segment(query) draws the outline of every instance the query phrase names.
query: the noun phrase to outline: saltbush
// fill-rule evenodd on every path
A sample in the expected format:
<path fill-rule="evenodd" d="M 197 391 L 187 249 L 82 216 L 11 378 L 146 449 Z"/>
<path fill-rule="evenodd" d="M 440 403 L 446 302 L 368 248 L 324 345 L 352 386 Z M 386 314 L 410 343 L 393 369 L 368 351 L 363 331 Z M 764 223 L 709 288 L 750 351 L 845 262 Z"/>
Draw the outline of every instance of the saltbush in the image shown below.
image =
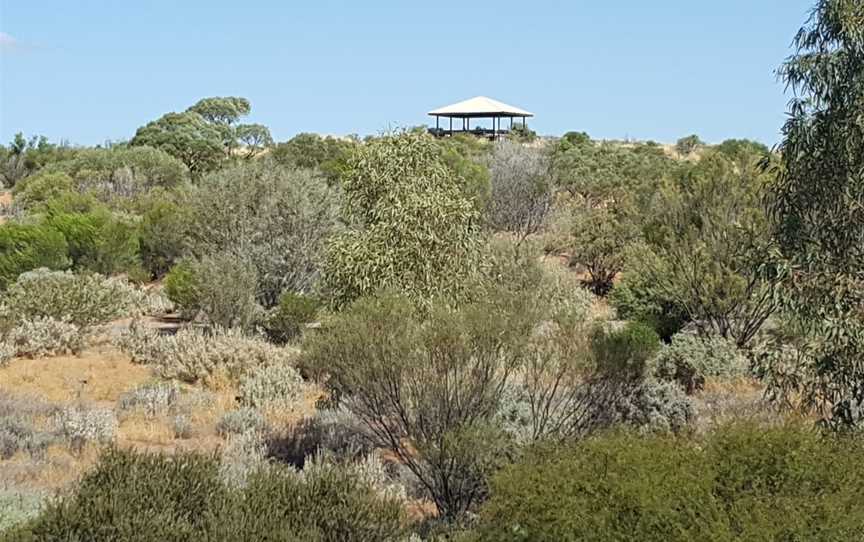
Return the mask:
<path fill-rule="evenodd" d="M 94 274 L 74 274 L 70 272 L 50 271 L 46 269 L 39 269 L 22 274 L 15 283 L 7 292 L 0 308 L 0 318 L 16 323 L 29 319 L 50 317 L 84 327 L 102 324 L 134 312 L 137 303 L 142 299 L 136 289 L 128 284 L 125 280 L 117 278 L 107 278 Z"/>
<path fill-rule="evenodd" d="M 71 354 L 76 354 L 84 347 L 84 335 L 79 327 L 71 323 L 49 317 L 36 317 L 31 320 L 25 320 L 13 328 L 6 334 L 5 343 L 9 345 L 16 356 L 30 358 Z"/>
<path fill-rule="evenodd" d="M 703 337 L 690 333 L 678 333 L 673 337 L 670 345 L 664 346 L 650 362 L 651 369 L 658 378 L 679 383 L 689 394 L 702 388 L 707 377 L 726 379 L 747 375 L 749 362 L 744 352 L 731 340 L 717 336 Z"/>
<path fill-rule="evenodd" d="M 614 413 L 613 420 L 632 426 L 642 432 L 665 433 L 669 432 L 678 433 L 684 431 L 695 418 L 695 411 L 694 406 L 680 387 L 673 383 L 660 381 L 650 378 L 646 378 L 620 396 L 610 408 Z"/>
<path fill-rule="evenodd" d="M 479 526 L 471 540 L 503 542 L 512 541 L 539 542 L 569 540 L 664 542 L 700 540 L 725 541 L 750 540 L 858 540 L 864 520 L 864 475 L 857 465 L 862 449 L 862 442 L 822 436 L 808 429 L 796 427 L 765 428 L 744 426 L 724 428 L 700 443 L 666 436 L 641 437 L 624 433 L 589 439 L 570 447 L 537 450 L 495 476 L 491 500 L 481 509 Z"/>
<path fill-rule="evenodd" d="M 7 535 L 8 540 L 36 540 L 69 539 L 71 532 L 79 540 L 126 540 L 170 542 L 193 540 L 269 540 L 289 542 L 321 542 L 335 540 L 346 542 L 400 542 L 406 534 L 407 521 L 402 501 L 382 495 L 366 481 L 344 468 L 319 469 L 301 476 L 287 469 L 269 468 L 250 472 L 244 484 L 233 491 L 221 481 L 219 461 L 215 457 L 180 453 L 164 456 L 111 449 L 103 454 L 97 467 L 85 476 L 75 491 L 50 502 L 35 519 L 22 525 Z"/>
<path fill-rule="evenodd" d="M 173 378 L 192 383 L 222 374 L 238 380 L 248 373 L 270 365 L 288 365 L 294 356 L 294 351 L 287 348 L 275 346 L 260 338 L 247 335 L 238 330 L 215 328 L 209 331 L 195 328 L 185 328 L 172 335 L 164 335 L 151 328 L 142 327 L 134 321 L 129 329 L 115 339 L 115 344 L 122 350 L 130 354 L 134 363 L 153 365 L 162 378 Z"/>
<path fill-rule="evenodd" d="M 17 348 L 7 342 L 0 340 L 0 368 L 5 367 L 9 363 L 11 359 L 17 355 Z"/>
<path fill-rule="evenodd" d="M 90 409 L 78 406 L 71 406 L 58 410 L 53 417 L 53 423 L 58 433 L 69 441 L 72 448 L 79 449 L 89 443 L 107 443 L 114 439 L 117 427 L 117 420 L 112 410 L 108 409 Z"/>
<path fill-rule="evenodd" d="M 221 417 L 216 426 L 217 431 L 221 436 L 236 435 L 240 435 L 248 432 L 261 433 L 267 432 L 269 428 L 266 420 L 262 414 L 256 409 L 248 407 L 244 407 L 237 410 L 227 412 Z"/>
<path fill-rule="evenodd" d="M 153 382 L 141 385 L 121 395 L 118 401 L 118 407 L 120 411 L 126 411 L 141 410 L 148 418 L 168 413 L 171 408 L 177 404 L 180 392 L 179 387 L 174 383 Z"/>
<path fill-rule="evenodd" d="M 63 269 L 71 265 L 68 256 L 68 246 L 65 238 L 61 233 L 47 226 L 26 224 L 6 223 L 0 225 L 0 290 L 4 290 L 14 283 L 20 274 L 39 268 Z"/>
<path fill-rule="evenodd" d="M 283 409 L 293 409 L 300 403 L 307 388 L 298 371 L 290 365 L 272 365 L 246 375 L 241 379 L 239 389 L 239 400 L 243 405 L 256 408 L 264 408 L 277 407 Z"/>

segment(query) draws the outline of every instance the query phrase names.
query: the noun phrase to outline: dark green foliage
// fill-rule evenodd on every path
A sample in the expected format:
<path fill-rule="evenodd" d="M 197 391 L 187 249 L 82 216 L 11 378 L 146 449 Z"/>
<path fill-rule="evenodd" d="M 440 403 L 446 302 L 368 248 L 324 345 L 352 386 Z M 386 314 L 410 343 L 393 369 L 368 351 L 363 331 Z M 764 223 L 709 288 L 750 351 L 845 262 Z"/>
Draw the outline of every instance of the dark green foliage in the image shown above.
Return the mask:
<path fill-rule="evenodd" d="M 200 306 L 200 285 L 194 269 L 194 263 L 190 260 L 186 260 L 174 265 L 165 277 L 164 286 L 167 297 L 188 317 L 194 316 Z"/>
<path fill-rule="evenodd" d="M 781 157 L 776 182 L 771 185 L 769 202 L 777 239 L 792 275 L 783 296 L 798 325 L 795 360 L 783 355 L 784 345 L 775 345 L 778 356 L 764 361 L 779 398 L 791 396 L 802 406 L 815 409 L 836 427 L 859 425 L 864 420 L 860 413 L 864 395 L 864 322 L 861 309 L 864 298 L 864 205 L 864 89 L 864 4 L 854 0 L 818 0 L 810 20 L 795 38 L 796 53 L 780 68 L 781 77 L 795 93 L 783 131 L 783 140 L 778 150 Z"/>
<path fill-rule="evenodd" d="M 757 540 L 834 541 L 858 539 L 864 524 L 864 477 L 856 465 L 862 448 L 860 442 L 826 439 L 797 427 L 764 428 L 750 427 L 730 427 L 708 437 L 705 443 L 694 443 L 678 438 L 618 434 L 587 440 L 572 448 L 538 450 L 515 465 L 502 471 L 494 480 L 492 498 L 481 511 L 480 525 L 472 540 L 496 542 L 519 541 L 539 542 L 569 540 L 663 542 L 702 540 L 719 541 Z"/>
<path fill-rule="evenodd" d="M 340 139 L 329 137 L 322 137 L 316 134 L 302 133 L 286 142 L 277 144 L 271 152 L 272 158 L 282 166 L 318 169 L 331 184 L 335 184 L 339 179 L 346 165 L 351 152 L 356 143 L 350 140 Z"/>
<path fill-rule="evenodd" d="M 159 119 L 139 128 L 130 142 L 131 146 L 148 146 L 161 150 L 183 162 L 193 176 L 216 168 L 224 157 L 223 136 L 217 129 L 206 121 L 200 114 L 192 112 L 168 113 Z"/>
<path fill-rule="evenodd" d="M 86 213 L 66 213 L 49 216 L 46 220 L 46 224 L 61 233 L 66 238 L 70 258 L 75 269 L 91 271 L 106 275 L 135 270 L 140 267 L 138 225 L 130 220 L 117 216 L 103 207 Z"/>
<path fill-rule="evenodd" d="M 396 542 L 406 533 L 406 519 L 400 503 L 380 496 L 369 486 L 345 470 L 336 467 L 320 469 L 302 476 L 278 468 L 266 469 L 252 475 L 247 486 L 238 490 L 229 490 L 219 479 L 219 462 L 212 457 L 180 453 L 168 456 L 110 450 L 104 453 L 96 469 L 85 477 L 75 492 L 50 503 L 38 517 L 4 536 L 7 541 L 64 540 L 88 541 L 93 540 L 152 541 L 224 540 L 250 541 L 265 540 L 299 542 L 303 541 Z"/>
<path fill-rule="evenodd" d="M 140 248 L 142 264 L 153 278 L 161 278 L 186 252 L 188 243 L 186 231 L 189 226 L 188 209 L 176 201 L 181 197 L 177 192 L 156 191 L 139 201 L 142 217 L 140 228 Z"/>
<path fill-rule="evenodd" d="M 629 322 L 619 329 L 609 329 L 602 327 L 595 329 L 592 337 L 591 346 L 599 367 L 612 375 L 628 380 L 641 378 L 645 371 L 646 362 L 653 356 L 660 347 L 660 341 L 658 335 L 648 326 L 639 322 Z"/>
<path fill-rule="evenodd" d="M 45 225 L 28 225 L 12 223 L 0 224 L 0 290 L 4 290 L 13 283 L 21 273 L 43 267 L 51 269 L 63 269 L 69 266 L 70 262 L 68 258 L 68 245 L 62 233 Z"/>
<path fill-rule="evenodd" d="M 684 308 L 658 291 L 653 282 L 642 272 L 639 260 L 635 257 L 628 257 L 627 268 L 620 280 L 611 291 L 608 297 L 609 304 L 615 308 L 618 319 L 638 321 L 648 325 L 653 328 L 663 341 L 668 341 L 690 320 Z"/>
<path fill-rule="evenodd" d="M 109 540 L 139 541 L 154 540 L 177 541 L 194 539 L 209 529 L 229 499 L 228 491 L 221 484 L 218 477 L 218 463 L 210 458 L 179 454 L 170 458 L 154 455 L 110 450 L 103 454 L 97 468 L 85 477 L 72 495 L 50 503 L 43 513 L 19 532 L 10 534 L 7 540 Z"/>
<path fill-rule="evenodd" d="M 32 210 L 66 193 L 73 192 L 75 185 L 73 179 L 65 173 L 40 173 L 30 176 L 17 183 L 13 191 L 13 195 L 17 204 L 28 210 Z"/>
<path fill-rule="evenodd" d="M 562 136 L 561 141 L 561 145 L 576 146 L 590 144 L 591 142 L 591 138 L 587 132 L 579 132 L 571 131 L 566 133 Z"/>
<path fill-rule="evenodd" d="M 280 296 L 278 305 L 268 315 L 265 325 L 268 337 L 273 341 L 279 343 L 287 343 L 299 336 L 305 324 L 314 322 L 321 304 L 319 300 L 312 296 L 290 292 L 285 292 Z"/>

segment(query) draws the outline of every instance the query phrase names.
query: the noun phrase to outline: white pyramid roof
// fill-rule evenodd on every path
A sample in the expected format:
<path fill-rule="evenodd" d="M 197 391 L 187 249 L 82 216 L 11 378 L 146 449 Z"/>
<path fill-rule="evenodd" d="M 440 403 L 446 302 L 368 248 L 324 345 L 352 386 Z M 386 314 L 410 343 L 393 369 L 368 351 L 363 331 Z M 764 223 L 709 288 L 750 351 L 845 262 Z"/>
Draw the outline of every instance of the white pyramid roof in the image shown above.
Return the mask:
<path fill-rule="evenodd" d="M 533 113 L 521 109 L 484 96 L 479 96 L 467 100 L 433 110 L 427 114 L 431 116 L 452 116 L 457 117 L 470 116 L 493 115 L 521 117 L 533 117 Z"/>

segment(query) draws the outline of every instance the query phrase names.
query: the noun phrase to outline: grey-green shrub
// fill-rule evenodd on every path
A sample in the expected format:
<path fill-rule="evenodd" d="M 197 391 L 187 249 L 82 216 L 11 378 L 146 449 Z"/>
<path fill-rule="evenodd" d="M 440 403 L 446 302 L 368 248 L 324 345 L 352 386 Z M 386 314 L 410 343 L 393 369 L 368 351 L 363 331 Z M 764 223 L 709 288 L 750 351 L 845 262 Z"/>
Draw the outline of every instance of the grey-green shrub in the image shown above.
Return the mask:
<path fill-rule="evenodd" d="M 83 348 L 85 340 L 84 334 L 80 328 L 74 324 L 58 320 L 51 317 L 37 317 L 21 322 L 7 333 L 4 344 L 8 344 L 15 356 L 31 358 L 69 354 L 76 354 Z"/>
<path fill-rule="evenodd" d="M 51 271 L 44 268 L 20 274 L 17 280 L 8 290 L 0 303 L 0 319 L 15 323 L 39 317 L 48 317 L 69 322 L 81 327 L 102 324 L 134 312 L 137 297 L 133 294 L 136 290 L 123 279 L 115 278 L 106 278 L 96 274 L 74 274 L 68 271 Z"/>
<path fill-rule="evenodd" d="M 117 420 L 112 410 L 108 409 L 90 409 L 78 406 L 71 406 L 63 408 L 56 412 L 53 418 L 54 426 L 59 434 L 70 441 L 71 446 L 79 449 L 88 443 L 107 443 L 114 439 L 117 427 Z"/>
<path fill-rule="evenodd" d="M 683 431 L 688 427 L 695 417 L 695 410 L 693 404 L 679 386 L 673 383 L 647 378 L 623 395 L 610 407 L 615 413 L 615 420 L 634 427 L 642 432 L 665 433 L 671 432 L 676 433 Z"/>
<path fill-rule="evenodd" d="M 153 329 L 134 323 L 129 329 L 115 339 L 115 344 L 132 357 L 133 362 L 152 365 L 163 378 L 173 378 L 192 383 L 205 379 L 217 372 L 225 372 L 228 376 L 239 380 L 244 374 L 271 365 L 289 364 L 294 358 L 294 351 L 287 348 L 275 346 L 258 337 L 246 335 L 241 330 L 216 328 L 209 331 L 193 328 L 185 328 L 172 335 L 163 335 Z"/>
<path fill-rule="evenodd" d="M 239 398 L 242 404 L 248 406 L 256 408 L 273 407 L 279 407 L 289 409 L 295 408 L 302 399 L 307 387 L 299 373 L 294 367 L 287 365 L 272 365 L 249 374 L 241 379 L 239 390 Z"/>
<path fill-rule="evenodd" d="M 251 329 L 263 316 L 262 310 L 256 301 L 257 283 L 257 273 L 251 262 L 231 253 L 225 252 L 183 262 L 170 271 L 166 278 L 166 291 L 171 301 L 179 307 L 184 316 L 191 318 L 201 312 L 212 325 L 228 328 Z"/>
<path fill-rule="evenodd" d="M 17 349 L 12 345 L 7 342 L 0 340 L 0 368 L 3 368 L 7 366 L 13 357 L 17 356 Z"/>
<path fill-rule="evenodd" d="M 246 407 L 236 410 L 227 412 L 221 417 L 216 426 L 217 431 L 221 436 L 238 435 L 249 432 L 258 433 L 265 433 L 269 428 L 267 422 L 263 415 L 257 409 Z"/>
<path fill-rule="evenodd" d="M 151 417 L 167 413 L 178 402 L 180 391 L 178 386 L 172 382 L 166 383 L 156 382 L 141 385 L 123 394 L 118 400 L 118 407 L 120 411 L 128 411 L 138 409 L 142 410 L 146 416 Z"/>
<path fill-rule="evenodd" d="M 689 393 L 702 388 L 706 379 L 711 377 L 725 379 L 744 376 L 748 373 L 749 363 L 747 356 L 732 340 L 717 336 L 703 337 L 690 333 L 678 333 L 673 337 L 670 345 L 662 347 L 657 354 L 649 363 L 651 371 L 660 379 L 677 382 Z"/>

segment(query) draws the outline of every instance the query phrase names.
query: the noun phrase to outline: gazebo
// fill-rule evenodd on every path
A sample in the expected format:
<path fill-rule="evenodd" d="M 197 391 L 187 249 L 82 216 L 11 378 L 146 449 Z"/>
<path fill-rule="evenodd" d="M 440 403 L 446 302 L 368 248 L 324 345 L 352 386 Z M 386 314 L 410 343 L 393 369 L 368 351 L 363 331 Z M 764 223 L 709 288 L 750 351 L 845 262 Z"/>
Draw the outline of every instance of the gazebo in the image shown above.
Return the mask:
<path fill-rule="evenodd" d="M 430 133 L 437 136 L 451 136 L 455 133 L 469 133 L 494 139 L 503 134 L 507 134 L 512 127 L 514 118 L 522 120 L 522 127 L 526 128 L 526 119 L 534 114 L 524 110 L 487 97 L 479 96 L 470 99 L 430 111 L 427 115 L 436 117 L 436 124 L 434 129 L 430 128 Z M 471 130 L 471 119 L 484 119 L 485 117 L 491 119 L 491 128 L 476 127 Z M 441 117 L 449 119 L 449 129 L 441 129 L 440 122 Z M 454 130 L 453 123 L 453 118 L 461 120 L 461 129 Z M 510 119 L 508 129 L 501 129 L 501 119 Z"/>

